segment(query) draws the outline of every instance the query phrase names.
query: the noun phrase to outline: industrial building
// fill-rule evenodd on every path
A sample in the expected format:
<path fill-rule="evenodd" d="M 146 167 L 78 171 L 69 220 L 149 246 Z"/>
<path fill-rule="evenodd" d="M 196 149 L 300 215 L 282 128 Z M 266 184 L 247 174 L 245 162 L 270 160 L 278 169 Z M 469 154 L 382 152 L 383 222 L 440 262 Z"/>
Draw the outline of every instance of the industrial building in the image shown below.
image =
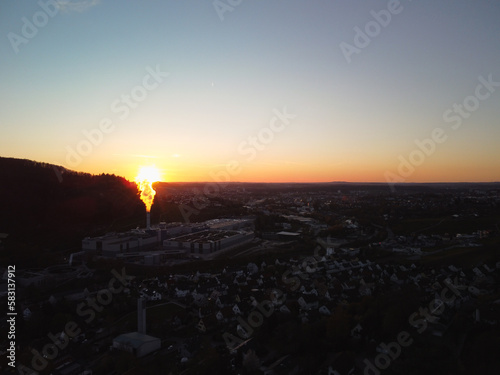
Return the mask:
<path fill-rule="evenodd" d="M 100 256 L 118 258 L 122 259 L 128 262 L 137 262 L 146 265 L 158 265 L 164 263 L 169 258 L 193 254 L 210 254 L 217 251 L 245 244 L 254 238 L 253 230 L 254 220 L 250 218 L 243 219 L 216 219 L 194 224 L 178 223 L 166 223 L 162 222 L 148 229 L 137 229 L 122 233 L 109 233 L 105 235 L 91 238 L 87 237 L 82 240 L 82 251 L 86 253 L 92 253 Z"/>
<path fill-rule="evenodd" d="M 145 356 L 161 348 L 161 340 L 158 338 L 150 336 L 146 334 L 146 305 L 144 300 L 141 297 L 138 301 L 137 309 L 138 321 L 138 332 L 125 333 L 114 338 L 113 343 L 113 348 L 129 352 L 133 354 L 138 358 Z"/>
<path fill-rule="evenodd" d="M 144 356 L 161 348 L 161 339 L 137 332 L 131 332 L 133 333 L 128 333 L 117 336 L 113 341 L 113 348 L 129 352 L 133 354 L 139 358 Z"/>
<path fill-rule="evenodd" d="M 253 232 L 218 230 L 206 230 L 200 232 L 188 234 L 178 237 L 165 240 L 163 243 L 164 249 L 182 249 L 191 254 L 209 254 L 232 247 L 241 245 L 250 241 L 255 237 Z"/>
<path fill-rule="evenodd" d="M 88 237 L 82 240 L 82 250 L 90 252 L 94 252 L 99 255 L 108 256 L 115 256 L 120 253 L 133 252 L 147 250 L 155 247 L 161 244 L 161 240 L 166 237 L 166 230 L 156 229 L 158 230 L 149 230 L 143 231 L 139 230 L 135 230 L 123 233 L 111 233 L 103 236 L 91 238 Z"/>
<path fill-rule="evenodd" d="M 192 225 L 176 222 L 174 223 L 165 224 L 164 227 L 165 231 L 166 229 L 166 234 L 167 238 L 178 236 L 184 234 L 191 233 L 192 231 L 193 226 Z"/>

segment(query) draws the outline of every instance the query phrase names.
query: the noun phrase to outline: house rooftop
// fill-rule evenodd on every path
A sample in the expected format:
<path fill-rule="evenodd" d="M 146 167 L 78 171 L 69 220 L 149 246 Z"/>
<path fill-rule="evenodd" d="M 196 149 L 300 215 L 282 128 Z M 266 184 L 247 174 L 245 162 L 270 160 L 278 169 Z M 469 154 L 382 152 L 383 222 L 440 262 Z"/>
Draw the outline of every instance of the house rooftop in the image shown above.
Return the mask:
<path fill-rule="evenodd" d="M 132 332 L 117 336 L 113 341 L 128 345 L 135 349 L 139 348 L 143 345 L 147 343 L 154 342 L 158 340 L 158 338 L 137 332 Z"/>

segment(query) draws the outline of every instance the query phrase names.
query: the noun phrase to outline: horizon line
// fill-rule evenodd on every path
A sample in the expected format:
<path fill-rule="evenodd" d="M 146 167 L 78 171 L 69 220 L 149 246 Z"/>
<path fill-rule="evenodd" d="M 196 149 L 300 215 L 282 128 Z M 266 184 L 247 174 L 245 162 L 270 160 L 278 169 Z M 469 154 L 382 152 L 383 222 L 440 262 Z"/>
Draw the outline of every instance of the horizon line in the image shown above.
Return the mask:
<path fill-rule="evenodd" d="M 360 184 L 383 185 L 408 185 L 457 184 L 500 184 L 500 181 L 436 181 L 432 182 L 428 181 L 418 182 L 388 182 L 380 181 L 376 182 L 372 181 L 208 181 L 156 181 L 153 183 L 196 184 L 277 184 Z M 78 173 L 82 173 L 97 176 L 101 174 L 115 175 L 116 176 L 121 177 L 128 181 L 133 182 L 124 176 L 113 173 L 103 172 L 96 174 L 89 172 L 78 171 L 52 162 L 39 161 L 31 159 L 8 156 L 0 156 L 0 159 L 11 159 L 29 161 L 36 163 L 46 164 L 50 165 L 54 168 L 60 168 L 69 172 Z"/>
<path fill-rule="evenodd" d="M 390 184 L 387 182 L 356 181 L 315 181 L 309 182 L 287 181 L 276 182 L 270 181 L 226 181 L 222 182 L 214 181 L 156 181 L 152 183 L 173 183 L 186 184 L 190 183 L 203 184 L 376 184 L 383 185 Z M 390 183 L 391 185 L 395 185 L 438 184 L 500 184 L 500 181 L 440 181 L 436 182 L 398 182 Z"/>

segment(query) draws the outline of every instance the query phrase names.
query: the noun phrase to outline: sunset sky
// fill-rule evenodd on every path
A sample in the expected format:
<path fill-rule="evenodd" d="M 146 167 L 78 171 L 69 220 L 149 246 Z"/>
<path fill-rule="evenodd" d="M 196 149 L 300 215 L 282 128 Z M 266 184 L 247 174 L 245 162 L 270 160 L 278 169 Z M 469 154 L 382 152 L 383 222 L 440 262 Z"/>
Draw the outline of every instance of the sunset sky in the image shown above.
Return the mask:
<path fill-rule="evenodd" d="M 385 182 L 389 177 L 409 182 L 500 181 L 500 2 L 492 0 L 351 1 L 247 0 L 194 1 L 70 0 L 3 1 L 0 5 L 0 156 L 32 159 L 90 173 L 113 173 L 133 180 L 140 166 L 154 164 L 161 172 L 163 181 L 208 181 L 229 176 L 231 181 L 296 182 L 346 181 L 357 182 Z"/>

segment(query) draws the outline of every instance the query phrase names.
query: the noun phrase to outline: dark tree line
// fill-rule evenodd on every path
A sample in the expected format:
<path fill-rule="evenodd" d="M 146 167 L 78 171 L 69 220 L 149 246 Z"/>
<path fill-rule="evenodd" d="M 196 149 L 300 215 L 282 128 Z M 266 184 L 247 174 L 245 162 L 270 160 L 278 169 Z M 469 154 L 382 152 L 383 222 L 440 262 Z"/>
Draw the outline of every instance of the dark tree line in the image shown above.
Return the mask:
<path fill-rule="evenodd" d="M 95 235 L 114 230 L 118 230 L 139 225 L 144 215 L 144 204 L 140 201 L 136 184 L 118 176 L 106 174 L 94 175 L 72 171 L 49 164 L 10 158 L 0 158 L 0 232 L 10 234 L 5 245 L 6 250 L 24 249 L 33 251 L 46 249 L 59 250 L 70 245 L 77 245 L 83 237 Z M 9 251 L 10 256 L 20 255 Z"/>

